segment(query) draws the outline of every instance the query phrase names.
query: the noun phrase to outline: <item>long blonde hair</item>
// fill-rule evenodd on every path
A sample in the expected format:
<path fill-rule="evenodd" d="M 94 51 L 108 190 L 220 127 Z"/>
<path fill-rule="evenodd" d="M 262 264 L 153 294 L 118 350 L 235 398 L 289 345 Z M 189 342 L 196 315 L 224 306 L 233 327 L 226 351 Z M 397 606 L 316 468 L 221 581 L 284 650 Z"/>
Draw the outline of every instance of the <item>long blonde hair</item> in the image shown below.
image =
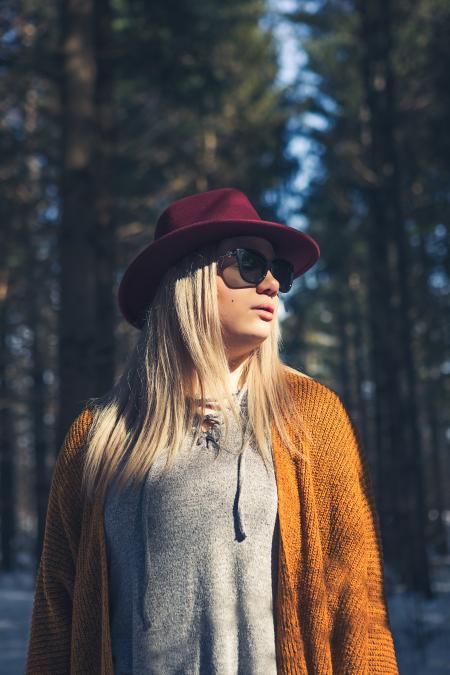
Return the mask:
<path fill-rule="evenodd" d="M 226 410 L 230 410 L 237 420 L 239 415 L 229 384 L 229 368 L 220 325 L 216 278 L 216 243 L 204 245 L 167 270 L 146 313 L 145 324 L 122 372 L 106 396 L 88 399 L 87 406 L 93 415 L 87 438 L 82 488 L 90 499 L 95 494 L 102 497 L 114 476 L 119 489 L 130 483 L 140 483 L 160 453 L 168 452 L 164 471 L 169 471 L 185 436 L 193 427 L 198 408 L 195 398 L 213 398 L 224 417 L 226 434 L 228 430 Z M 241 381 L 247 384 L 248 424 L 257 449 L 266 465 L 271 455 L 271 426 L 274 421 L 283 442 L 293 451 L 293 441 L 285 428 L 283 416 L 292 406 L 291 394 L 286 384 L 285 372 L 290 369 L 280 360 L 279 351 L 282 338 L 277 318 L 270 334 L 250 355 L 244 367 Z M 198 424 L 193 441 L 197 440 L 201 428 Z M 204 402 L 201 406 L 200 421 L 204 420 Z"/>

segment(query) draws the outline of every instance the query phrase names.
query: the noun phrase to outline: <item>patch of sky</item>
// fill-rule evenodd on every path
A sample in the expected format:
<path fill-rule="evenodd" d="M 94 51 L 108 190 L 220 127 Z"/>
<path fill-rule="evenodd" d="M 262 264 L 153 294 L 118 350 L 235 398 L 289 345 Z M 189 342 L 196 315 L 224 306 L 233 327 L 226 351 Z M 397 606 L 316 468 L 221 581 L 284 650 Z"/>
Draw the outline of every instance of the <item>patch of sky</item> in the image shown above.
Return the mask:
<path fill-rule="evenodd" d="M 305 112 L 302 116 L 302 120 L 304 124 L 311 128 L 316 130 L 323 131 L 330 128 L 330 124 L 328 120 L 324 116 L 317 113 Z"/>
<path fill-rule="evenodd" d="M 55 380 L 55 374 L 49 369 L 45 369 L 43 372 L 43 379 L 45 384 L 53 384 Z"/>
<path fill-rule="evenodd" d="M 48 197 L 57 197 L 59 191 L 58 186 L 54 183 L 50 183 L 45 187 L 45 192 Z"/>
<path fill-rule="evenodd" d="M 54 287 L 50 289 L 50 299 L 53 307 L 59 307 L 60 299 L 60 293 L 59 288 L 55 287 Z M 55 265 L 55 271 L 56 269 L 59 273 L 60 271 L 60 266 L 59 264 Z"/>
<path fill-rule="evenodd" d="M 57 205 L 55 204 L 50 204 L 47 208 L 44 213 L 44 216 L 47 221 L 54 222 L 58 220 L 59 216 L 59 210 Z"/>
<path fill-rule="evenodd" d="M 321 164 L 320 157 L 313 150 L 312 144 L 308 140 L 301 137 L 292 138 L 289 144 L 289 153 L 299 158 L 300 167 L 292 182 L 292 187 L 295 192 L 302 192 L 307 189 L 312 179 L 321 174 Z"/>
<path fill-rule="evenodd" d="M 308 26 L 292 23 L 286 16 L 298 10 L 298 3 L 294 0 L 268 0 L 266 14 L 262 23 L 264 28 L 271 31 L 275 39 L 278 61 L 277 86 L 290 88 L 293 99 L 299 100 L 309 97 L 316 99 L 320 97 L 320 103 L 324 111 L 331 114 L 336 111 L 336 104 L 330 99 L 320 94 L 319 89 L 322 79 L 315 73 L 308 70 L 308 56 L 301 46 L 301 39 L 308 36 Z M 291 118 L 288 128 L 290 138 L 286 150 L 286 156 L 297 159 L 299 168 L 284 188 L 265 195 L 268 203 L 272 203 L 275 198 L 279 204 L 278 213 L 279 219 L 290 226 L 302 230 L 308 230 L 308 220 L 300 213 L 303 201 L 302 195 L 308 188 L 312 180 L 321 176 L 323 171 L 320 159 L 320 149 L 318 144 L 307 137 L 307 130 L 324 131 L 331 125 L 325 116 L 318 113 L 302 113 Z M 283 301 L 299 290 L 302 285 L 312 289 L 317 287 L 317 280 L 313 272 L 296 279 L 290 292 L 280 297 L 280 308 L 279 315 L 281 320 L 288 315 Z M 314 13 L 319 7 L 319 2 L 307 2 L 302 4 L 302 11 Z"/>
<path fill-rule="evenodd" d="M 356 215 L 361 219 L 365 218 L 369 216 L 369 209 L 368 204 L 365 200 L 359 189 L 349 189 L 348 194 L 350 198 L 352 206 L 352 212 Z"/>
<path fill-rule="evenodd" d="M 16 29 L 14 28 L 10 28 L 10 29 L 4 32 L 0 37 L 0 41 L 7 44 L 11 44 L 13 43 L 18 39 L 19 35 Z"/>
<path fill-rule="evenodd" d="M 446 295 L 449 293 L 450 289 L 449 281 L 448 277 L 443 269 L 435 269 L 429 276 L 429 284 L 433 290 L 437 291 L 439 295 Z"/>
<path fill-rule="evenodd" d="M 36 155 L 37 159 L 38 160 L 41 167 L 43 167 L 47 166 L 49 162 L 48 158 L 45 154 L 41 153 L 37 153 Z"/>
<path fill-rule="evenodd" d="M 32 337 L 32 333 L 30 329 L 25 326 L 16 328 L 17 332 L 15 334 L 11 334 L 7 340 L 9 350 L 12 355 L 22 355 L 29 352 L 28 348 L 30 340 Z"/>
<path fill-rule="evenodd" d="M 447 247 L 446 240 L 447 232 L 446 227 L 442 224 L 437 224 L 434 228 L 433 232 L 428 235 L 426 242 L 426 247 L 428 254 L 434 258 L 442 260 L 447 254 Z"/>
<path fill-rule="evenodd" d="M 361 393 L 364 399 L 371 399 L 373 396 L 375 392 L 375 384 L 373 381 L 369 380 L 364 380 L 361 384 Z"/>
<path fill-rule="evenodd" d="M 298 9 L 298 3 L 293 0 L 268 0 L 268 15 L 271 19 L 279 56 L 279 66 L 278 79 L 281 85 L 288 86 L 298 82 L 301 72 L 301 90 L 302 96 L 317 96 L 317 88 L 320 81 L 318 75 L 306 69 L 307 61 L 307 56 L 301 47 L 301 41 L 294 25 L 288 20 L 283 18 L 283 14 L 291 13 Z M 307 138 L 298 136 L 299 124 L 304 131 L 306 126 L 314 130 L 325 130 L 329 125 L 326 119 L 321 115 L 312 113 L 306 113 L 293 118 L 288 126 L 288 130 L 292 135 L 285 154 L 298 159 L 300 168 L 294 183 L 295 189 L 304 189 L 316 172 L 320 170 L 320 159 L 315 151 L 315 147 Z M 306 2 L 302 7 L 303 11 L 312 12 L 317 11 L 318 2 Z M 324 109 L 331 112 L 334 104 L 327 97 L 323 97 L 322 105 Z"/>
<path fill-rule="evenodd" d="M 17 107 L 12 106 L 8 109 L 4 116 L 4 121 L 6 126 L 10 129 L 14 131 L 21 131 L 23 128 L 23 115 L 21 110 Z"/>

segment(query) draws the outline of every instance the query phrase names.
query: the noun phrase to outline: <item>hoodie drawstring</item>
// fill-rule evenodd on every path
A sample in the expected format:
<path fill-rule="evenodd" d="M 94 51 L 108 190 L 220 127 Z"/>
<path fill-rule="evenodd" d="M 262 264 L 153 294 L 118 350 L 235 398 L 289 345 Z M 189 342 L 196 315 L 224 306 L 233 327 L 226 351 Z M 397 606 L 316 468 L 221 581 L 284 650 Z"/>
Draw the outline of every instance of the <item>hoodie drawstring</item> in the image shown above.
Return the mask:
<path fill-rule="evenodd" d="M 243 485 L 245 473 L 245 448 L 239 453 L 238 460 L 238 474 L 237 497 L 237 523 L 241 540 L 245 539 L 247 535 L 245 530 L 244 517 L 241 497 L 243 490 Z"/>
<path fill-rule="evenodd" d="M 142 485 L 139 503 L 138 524 L 140 520 L 142 532 L 142 540 L 144 548 L 144 569 L 142 574 L 143 582 L 141 600 L 141 614 L 144 632 L 150 627 L 150 610 L 148 606 L 148 601 L 150 590 L 150 540 L 148 520 L 150 494 L 151 486 L 149 485 L 150 481 L 151 471 L 149 471 Z M 237 468 L 237 483 L 235 499 L 237 502 L 237 527 L 239 535 L 239 541 L 243 540 L 247 537 L 241 497 L 243 492 L 245 473 L 245 465 L 246 443 L 238 455 Z M 206 444 L 211 443 L 215 446 L 217 450 L 220 450 L 219 439 L 220 435 L 219 424 L 216 424 L 206 433 L 205 438 Z M 239 393 L 237 403 L 240 404 L 246 389 L 246 386 Z M 206 416 L 214 420 L 214 416 Z"/>

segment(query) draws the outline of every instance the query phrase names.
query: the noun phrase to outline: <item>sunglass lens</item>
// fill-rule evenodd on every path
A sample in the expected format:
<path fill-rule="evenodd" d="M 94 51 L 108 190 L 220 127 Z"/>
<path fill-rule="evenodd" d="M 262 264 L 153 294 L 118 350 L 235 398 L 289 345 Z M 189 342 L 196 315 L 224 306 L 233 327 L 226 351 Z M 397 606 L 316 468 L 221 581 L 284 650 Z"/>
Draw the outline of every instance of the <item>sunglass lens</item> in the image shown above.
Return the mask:
<path fill-rule="evenodd" d="M 243 250 L 239 258 L 239 262 L 240 272 L 243 279 L 248 282 L 257 284 L 264 278 L 266 271 L 266 265 L 264 259 L 250 251 Z"/>
<path fill-rule="evenodd" d="M 280 292 L 285 292 L 289 291 L 292 286 L 293 278 L 293 266 L 288 261 L 282 260 L 274 260 L 272 264 L 272 269 L 273 275 L 278 281 L 280 285 Z"/>

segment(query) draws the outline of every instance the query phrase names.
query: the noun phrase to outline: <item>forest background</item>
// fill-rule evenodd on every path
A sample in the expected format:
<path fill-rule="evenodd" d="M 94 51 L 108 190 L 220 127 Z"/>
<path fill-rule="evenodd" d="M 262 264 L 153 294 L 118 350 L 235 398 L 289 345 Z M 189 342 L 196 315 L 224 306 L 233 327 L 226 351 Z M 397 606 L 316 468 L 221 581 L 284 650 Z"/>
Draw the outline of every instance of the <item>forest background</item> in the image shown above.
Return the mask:
<path fill-rule="evenodd" d="M 116 301 L 117 285 L 127 264 L 152 239 L 156 218 L 170 201 L 197 191 L 232 185 L 246 192 L 262 216 L 303 228 L 319 242 L 322 256 L 314 268 L 296 282 L 284 301 L 282 359 L 340 393 L 357 427 L 370 463 L 382 533 L 386 585 L 399 662 L 406 672 L 450 672 L 449 642 L 450 414 L 450 131 L 450 5 L 443 0 L 334 0 L 316 2 L 248 0 L 171 0 L 149 3 L 142 0 L 20 0 L 0 3 L 0 403 L 0 567 L 8 584 L 16 570 L 33 573 L 40 557 L 52 470 L 67 429 L 88 398 L 108 391 L 136 339 L 136 331 L 121 318 Z"/>

